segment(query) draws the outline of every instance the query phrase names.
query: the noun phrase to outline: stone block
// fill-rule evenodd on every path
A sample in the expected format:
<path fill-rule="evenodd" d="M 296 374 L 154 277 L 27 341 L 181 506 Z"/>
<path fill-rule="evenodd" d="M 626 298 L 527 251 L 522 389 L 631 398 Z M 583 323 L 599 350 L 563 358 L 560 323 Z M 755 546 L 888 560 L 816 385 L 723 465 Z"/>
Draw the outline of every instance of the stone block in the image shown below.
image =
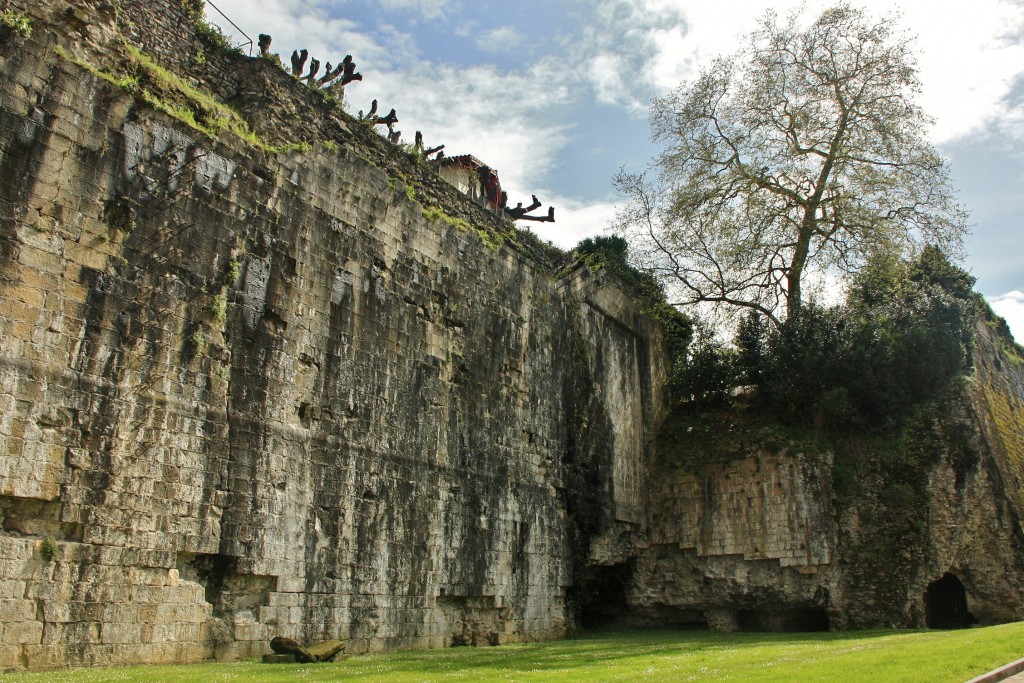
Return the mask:
<path fill-rule="evenodd" d="M 6 645 L 0 644 L 0 670 L 9 671 L 18 669 L 22 667 L 22 647 L 19 645 Z"/>
<path fill-rule="evenodd" d="M 124 644 L 137 643 L 141 641 L 141 625 L 137 623 L 103 623 L 100 627 L 100 639 L 103 644 Z"/>
<path fill-rule="evenodd" d="M 67 645 L 74 643 L 81 647 L 100 643 L 100 624 L 96 622 L 77 622 L 62 624 L 48 624 L 44 630 L 42 640 L 42 645 L 51 647 Z"/>
<path fill-rule="evenodd" d="M 0 643 L 7 645 L 40 644 L 43 633 L 43 623 L 35 621 L 27 621 L 25 622 L 8 622 L 4 623 L 2 633 L 0 633 Z"/>
<path fill-rule="evenodd" d="M 12 579 L 10 580 L 0 580 L 0 600 L 19 599 L 27 597 L 26 593 L 27 587 L 27 582 L 23 580 Z"/>
<path fill-rule="evenodd" d="M 25 622 L 34 620 L 36 616 L 36 604 L 35 600 L 17 599 L 10 600 L 0 600 L 0 612 L 3 616 L 3 621 L 9 623 Z"/>

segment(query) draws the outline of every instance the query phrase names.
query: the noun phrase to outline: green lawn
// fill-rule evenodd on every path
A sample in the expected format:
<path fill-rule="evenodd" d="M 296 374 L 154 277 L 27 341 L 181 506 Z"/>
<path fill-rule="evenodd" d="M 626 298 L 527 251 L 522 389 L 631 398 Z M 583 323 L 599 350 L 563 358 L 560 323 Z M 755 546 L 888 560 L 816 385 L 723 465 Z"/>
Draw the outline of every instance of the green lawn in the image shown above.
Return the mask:
<path fill-rule="evenodd" d="M 463 648 L 355 656 L 342 663 L 313 665 L 264 665 L 254 661 L 220 664 L 89 670 L 39 674 L 11 674 L 1 677 L 4 683 L 131 681 L 158 681 L 212 683 L 235 681 L 277 682 L 294 681 L 397 681 L 423 683 L 429 681 L 693 681 L 823 681 L 848 683 L 858 681 L 960 683 L 1024 655 L 1024 622 L 960 631 L 890 631 L 796 634 L 720 634 L 701 631 L 611 631 L 591 633 L 570 641 L 488 648 Z"/>

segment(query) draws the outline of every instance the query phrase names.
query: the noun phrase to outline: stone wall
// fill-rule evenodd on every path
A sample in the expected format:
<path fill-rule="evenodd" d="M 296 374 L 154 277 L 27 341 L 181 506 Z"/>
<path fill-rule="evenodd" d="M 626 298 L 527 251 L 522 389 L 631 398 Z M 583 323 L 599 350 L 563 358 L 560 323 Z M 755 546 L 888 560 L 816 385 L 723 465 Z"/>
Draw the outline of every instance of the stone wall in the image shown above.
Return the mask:
<path fill-rule="evenodd" d="M 664 412 L 661 390 L 666 374 L 660 332 L 607 273 L 578 268 L 557 278 L 541 244 L 443 182 L 434 169 L 401 152 L 268 61 L 209 49 L 178 1 L 9 3 L 33 19 L 31 38 L 0 30 L 0 669 L 228 659 L 263 653 L 271 636 L 347 639 L 349 652 L 554 639 L 571 631 L 578 614 L 612 614 L 639 624 L 694 623 L 719 628 L 829 628 L 925 625 L 925 591 L 946 574 L 963 584 L 969 609 L 983 624 L 1023 617 L 1024 379 L 1016 353 L 988 324 L 979 327 L 975 375 L 921 423 L 907 445 L 921 466 L 892 477 L 889 469 L 864 470 L 860 498 L 851 501 L 836 487 L 838 459 L 830 450 L 764 443 L 681 467 L 651 459 L 652 435 Z M 201 132 L 188 117 L 210 118 L 205 105 L 176 85 L 146 97 L 141 64 L 122 37 L 185 84 L 231 101 L 254 135 Z M 896 508 L 888 497 L 893 481 L 913 495 Z"/>
<path fill-rule="evenodd" d="M 828 629 L 927 626 L 928 588 L 948 574 L 962 584 L 968 610 L 981 625 L 1024 619 L 1024 532 L 1020 508 L 1024 433 L 1020 420 L 1024 374 L 1010 341 L 982 322 L 976 332 L 974 373 L 889 444 L 867 440 L 858 446 L 857 498 L 843 497 L 837 487 L 837 456 L 826 446 L 753 444 L 722 459 L 679 465 L 658 462 L 652 469 L 645 535 L 637 545 L 633 569 L 625 587 L 629 619 L 638 624 L 697 623 L 720 629 Z"/>
<path fill-rule="evenodd" d="M 0 669 L 234 658 L 264 653 L 272 636 L 348 639 L 348 652 L 509 642 L 563 637 L 573 624 L 572 593 L 592 540 L 615 525 L 635 525 L 643 505 L 646 435 L 659 406 L 660 336 L 607 277 L 582 269 L 557 280 L 513 229 L 302 87 L 267 62 L 233 56 L 232 86 L 279 97 L 278 106 L 240 96 L 235 105 L 258 127 L 300 112 L 291 129 L 315 135 L 294 152 L 273 151 L 225 133 L 213 139 L 148 106 L 116 77 L 127 62 L 117 23 L 136 43 L 184 69 L 194 46 L 172 50 L 182 26 L 180 2 L 12 4 L 33 17 L 32 37 L 0 36 Z M 208 89 L 222 71 L 216 63 L 190 80 Z"/>
<path fill-rule="evenodd" d="M 773 630 L 803 630 L 827 627 L 827 584 L 823 582 L 837 558 L 835 528 L 831 506 L 831 461 L 827 454 L 761 450 L 730 461 L 708 463 L 695 469 L 671 467 L 657 469 L 652 475 L 647 537 L 639 550 L 629 596 L 630 620 L 636 623 L 696 623 L 722 630 L 758 628 Z"/>

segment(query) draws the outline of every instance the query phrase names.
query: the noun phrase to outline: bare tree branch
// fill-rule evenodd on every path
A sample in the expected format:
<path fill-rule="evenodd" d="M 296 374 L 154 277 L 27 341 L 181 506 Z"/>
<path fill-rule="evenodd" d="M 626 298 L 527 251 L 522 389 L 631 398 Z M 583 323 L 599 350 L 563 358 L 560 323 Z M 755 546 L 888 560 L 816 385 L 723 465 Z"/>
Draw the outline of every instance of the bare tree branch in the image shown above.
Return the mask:
<path fill-rule="evenodd" d="M 892 250 L 908 255 L 930 242 L 956 254 L 966 229 L 966 213 L 955 200 L 945 162 L 922 136 L 930 121 L 914 101 L 919 88 L 912 43 L 888 18 L 873 19 L 864 11 L 841 3 L 807 22 L 798 12 L 781 19 L 768 12 L 737 54 L 717 59 L 694 80 L 654 103 L 651 117 L 653 138 L 665 147 L 652 166 L 652 181 L 644 174 L 620 173 L 615 182 L 630 202 L 619 214 L 620 223 L 634 239 L 641 264 L 660 277 L 678 303 L 703 302 L 759 311 L 778 325 L 801 306 L 805 273 L 830 269 L 853 274 L 875 253 Z"/>

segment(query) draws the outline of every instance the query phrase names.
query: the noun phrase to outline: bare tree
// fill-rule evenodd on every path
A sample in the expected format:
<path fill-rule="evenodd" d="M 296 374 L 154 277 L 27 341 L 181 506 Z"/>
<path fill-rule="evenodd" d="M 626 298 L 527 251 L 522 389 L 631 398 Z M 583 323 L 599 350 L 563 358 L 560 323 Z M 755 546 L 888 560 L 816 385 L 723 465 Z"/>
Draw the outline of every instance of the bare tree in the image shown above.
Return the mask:
<path fill-rule="evenodd" d="M 676 303 L 709 302 L 759 311 L 777 324 L 800 309 L 804 276 L 811 271 L 853 273 L 875 252 L 909 253 L 930 242 L 950 253 L 959 254 L 968 216 L 955 199 L 945 162 L 924 137 L 932 121 L 914 102 L 920 88 L 912 42 L 905 33 L 892 30 L 893 17 L 877 19 L 845 3 L 824 12 L 807 27 L 798 12 L 781 20 L 770 11 L 736 55 L 718 58 L 694 80 L 653 103 L 651 122 L 654 138 L 665 146 L 647 174 L 619 173 L 615 184 L 631 200 L 620 215 L 642 263 L 665 281 Z"/>

